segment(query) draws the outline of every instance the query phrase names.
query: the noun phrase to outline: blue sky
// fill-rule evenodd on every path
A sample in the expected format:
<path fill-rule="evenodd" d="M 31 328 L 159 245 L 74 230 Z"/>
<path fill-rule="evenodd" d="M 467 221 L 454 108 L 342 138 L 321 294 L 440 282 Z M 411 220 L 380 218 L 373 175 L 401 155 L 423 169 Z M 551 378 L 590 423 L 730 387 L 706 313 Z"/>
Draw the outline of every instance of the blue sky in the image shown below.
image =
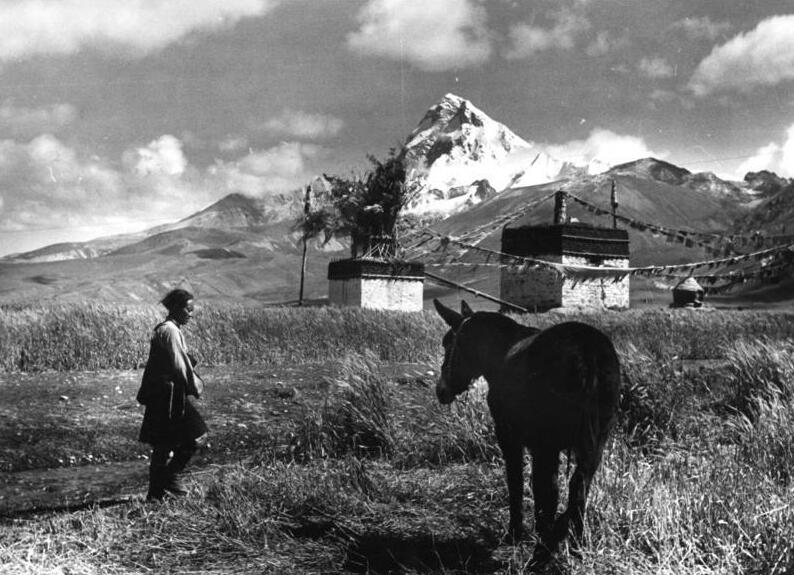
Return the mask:
<path fill-rule="evenodd" d="M 747 170 L 769 169 L 794 178 L 794 4 L 789 0 L 101 0 L 1 0 L 0 5 L 0 255 L 48 244 L 140 229 L 183 217 L 234 191 L 261 196 L 297 188 L 321 172 L 347 174 L 366 165 L 365 154 L 380 156 L 401 145 L 427 109 L 449 91 L 465 98 L 527 140 L 545 147 L 555 157 L 583 163 L 594 159 L 606 166 L 652 154 L 694 171 L 713 171 L 724 177 L 741 178 Z"/>

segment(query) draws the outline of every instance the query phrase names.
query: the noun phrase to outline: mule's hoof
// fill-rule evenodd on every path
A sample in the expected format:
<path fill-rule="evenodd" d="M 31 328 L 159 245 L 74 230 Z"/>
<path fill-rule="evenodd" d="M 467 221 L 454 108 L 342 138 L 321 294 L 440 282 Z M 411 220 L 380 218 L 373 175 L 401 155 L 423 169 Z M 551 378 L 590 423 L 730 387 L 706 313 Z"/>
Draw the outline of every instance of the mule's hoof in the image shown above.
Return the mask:
<path fill-rule="evenodd" d="M 517 526 L 509 526 L 507 533 L 507 539 L 514 544 L 516 544 L 523 538 L 524 532 L 523 525 L 519 525 Z"/>
<path fill-rule="evenodd" d="M 545 568 L 550 562 L 554 554 L 542 543 L 538 542 L 536 545 L 532 558 L 529 563 L 528 566 L 530 573 L 539 572 Z"/>

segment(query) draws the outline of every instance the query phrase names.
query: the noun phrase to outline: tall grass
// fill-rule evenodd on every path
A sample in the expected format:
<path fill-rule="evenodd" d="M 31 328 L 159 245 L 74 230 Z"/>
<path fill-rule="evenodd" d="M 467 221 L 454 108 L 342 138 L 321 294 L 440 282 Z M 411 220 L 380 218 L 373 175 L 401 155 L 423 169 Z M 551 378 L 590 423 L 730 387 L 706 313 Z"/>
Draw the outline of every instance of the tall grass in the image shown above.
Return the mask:
<path fill-rule="evenodd" d="M 633 344 L 642 352 L 659 361 L 683 360 L 719 359 L 725 357 L 725 352 L 736 340 L 756 338 L 765 335 L 772 341 L 794 338 L 794 312 L 750 310 L 671 309 L 643 309 L 618 312 L 578 312 L 568 313 L 552 312 L 543 314 L 518 316 L 519 321 L 543 328 L 562 321 L 573 320 L 583 321 L 601 329 L 611 336 L 617 345 Z"/>
<path fill-rule="evenodd" d="M 199 307 L 194 321 L 185 328 L 188 344 L 206 364 L 255 363 L 274 364 L 287 362 L 322 361 L 339 359 L 349 350 L 369 350 L 382 360 L 419 362 L 435 359 L 444 324 L 432 313 L 406 313 L 333 307 L 313 308 L 261 308 L 230 305 L 206 306 Z M 153 306 L 114 306 L 85 304 L 34 308 L 0 308 L 0 371 L 131 369 L 142 366 L 146 360 L 151 329 L 165 317 L 163 311 Z"/>
<path fill-rule="evenodd" d="M 432 312 L 408 313 L 334 307 L 310 308 L 266 307 L 208 304 L 200 307 L 195 319 L 186 329 L 189 344 L 208 364 L 297 362 L 336 360 L 350 350 L 369 350 L 383 361 L 433 361 L 438 358 L 440 337 L 445 330 L 443 322 Z M 164 317 L 163 310 L 153 306 L 115 306 L 91 304 L 64 305 L 49 307 L 0 307 L 0 371 L 132 369 L 145 363 L 151 329 Z M 515 317 L 522 323 L 543 327 L 571 318 L 590 323 L 610 334 L 617 343 L 630 342 L 641 352 L 661 361 L 676 359 L 712 359 L 724 357 L 725 347 L 736 340 L 766 334 L 772 340 L 794 337 L 794 313 L 743 311 L 640 310 L 620 313 L 612 312 L 567 314 L 551 313 Z"/>
<path fill-rule="evenodd" d="M 794 400 L 794 341 L 774 341 L 765 336 L 760 338 L 748 339 L 739 339 L 726 349 L 726 356 L 728 360 L 726 374 L 726 382 L 731 394 L 730 405 L 743 414 L 751 418 L 755 417 L 756 408 L 764 408 L 763 402 L 759 404 L 758 400 L 770 401 L 779 399 L 785 401 Z"/>
<path fill-rule="evenodd" d="M 320 457 L 340 457 L 350 453 L 360 456 L 389 456 L 394 452 L 395 444 L 393 425 L 389 416 L 390 402 L 387 387 L 388 383 L 380 374 L 376 356 L 371 352 L 360 354 L 351 351 L 339 362 L 338 373 L 328 384 L 328 394 L 324 405 L 318 412 L 308 411 L 297 430 L 290 439 L 289 456 L 297 461 L 307 461 Z"/>

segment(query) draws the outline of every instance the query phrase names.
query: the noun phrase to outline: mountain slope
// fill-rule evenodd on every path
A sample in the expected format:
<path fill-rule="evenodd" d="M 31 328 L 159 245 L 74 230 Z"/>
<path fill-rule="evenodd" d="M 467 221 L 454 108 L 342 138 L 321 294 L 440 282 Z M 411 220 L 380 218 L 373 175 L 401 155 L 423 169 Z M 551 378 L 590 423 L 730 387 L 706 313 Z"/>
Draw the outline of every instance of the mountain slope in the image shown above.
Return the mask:
<path fill-rule="evenodd" d="M 750 209 L 731 194 L 722 193 L 720 185 L 714 194 L 697 189 L 697 181 L 689 171 L 649 158 L 619 166 L 600 175 L 579 177 L 541 185 L 511 188 L 463 212 L 453 215 L 434 226 L 439 233 L 460 236 L 502 216 L 515 214 L 525 206 L 536 202 L 559 190 L 564 190 L 606 211 L 610 211 L 611 185 L 615 181 L 620 215 L 634 220 L 673 228 L 703 231 L 729 230 L 735 218 Z M 679 242 L 671 243 L 664 237 L 627 228 L 630 242 L 630 266 L 680 264 L 711 259 L 711 255 L 698 247 L 687 247 Z M 462 266 L 444 257 L 443 252 L 431 252 L 424 257 L 441 265 L 429 265 L 428 270 L 449 279 L 490 294 L 499 295 L 499 269 L 491 266 Z M 670 291 L 657 287 L 658 281 L 635 277 L 632 281 L 632 306 L 649 304 L 666 305 L 671 301 Z M 553 221 L 554 201 L 551 197 L 509 226 L 548 224 Z M 612 227 L 611 216 L 597 216 L 573 201 L 568 201 L 569 218 L 602 227 Z M 501 227 L 481 241 L 480 246 L 492 250 L 501 251 Z M 461 260 L 473 263 L 497 263 L 496 259 L 471 250 Z M 733 190 L 733 184 L 723 182 L 726 190 Z M 431 293 L 439 294 L 438 288 L 432 288 Z"/>
<path fill-rule="evenodd" d="M 150 234 L 190 227 L 227 229 L 242 228 L 255 228 L 287 220 L 293 220 L 298 217 L 301 208 L 298 193 L 271 195 L 265 198 L 257 198 L 238 193 L 231 193 L 208 207 L 177 222 L 156 227 L 147 232 Z"/>
<path fill-rule="evenodd" d="M 557 190 L 564 190 L 605 210 L 610 210 L 611 182 L 615 182 L 619 206 L 618 213 L 634 220 L 682 229 L 713 231 L 729 229 L 736 214 L 744 213 L 738 204 L 721 196 L 704 193 L 648 176 L 649 172 L 644 169 L 633 170 L 625 164 L 596 176 L 587 176 L 535 186 L 511 188 L 462 213 L 456 214 L 439 223 L 435 228 L 442 233 L 460 235 L 502 215 L 516 213 L 525 205 L 540 199 Z M 679 244 L 668 244 L 663 237 L 655 238 L 650 234 L 629 229 L 632 250 L 631 264 L 639 266 L 657 264 L 681 263 L 707 257 L 702 250 L 684 247 Z M 531 212 L 513 223 L 512 226 L 547 224 L 553 221 L 553 200 L 549 199 Z M 611 218 L 592 214 L 575 202 L 568 201 L 568 216 L 580 221 L 604 227 L 611 227 Z M 486 246 L 498 249 L 500 234 L 498 229 L 482 243 Z M 646 169 L 654 163 L 649 159 L 638 164 Z"/>
<path fill-rule="evenodd" d="M 537 146 L 519 137 L 504 125 L 494 120 L 470 102 L 453 94 L 447 94 L 435 105 L 431 107 L 408 138 L 402 150 L 406 165 L 406 171 L 419 192 L 408 208 L 413 212 L 438 212 L 446 215 L 460 211 L 482 201 L 485 197 L 512 185 L 527 185 L 547 182 L 557 178 L 562 170 L 570 167 L 550 157 Z M 493 190 L 486 195 L 482 191 Z"/>
<path fill-rule="evenodd" d="M 693 173 L 686 169 L 655 158 L 644 158 L 612 167 L 606 173 L 609 177 L 624 175 L 651 180 L 675 186 L 684 187 L 720 198 L 728 197 L 739 202 L 749 202 L 756 196 L 746 188 L 736 183 L 723 180 L 710 172 Z"/>
<path fill-rule="evenodd" d="M 753 233 L 758 231 L 766 235 L 789 235 L 794 234 L 794 180 L 779 177 L 769 171 L 760 173 L 747 173 L 745 180 L 758 194 L 758 201 L 753 210 L 737 221 L 736 226 L 737 231 L 744 233 Z"/>
<path fill-rule="evenodd" d="M 167 244 L 182 242 L 182 246 L 169 248 L 181 253 L 192 249 L 226 247 L 243 241 L 256 248 L 277 249 L 291 232 L 289 228 L 302 209 L 297 191 L 295 194 L 281 194 L 265 198 L 256 198 L 237 193 L 229 194 L 206 208 L 176 222 L 157 226 L 139 233 L 108 236 L 88 241 L 55 244 L 33 251 L 0 258 L 0 261 L 39 263 L 43 262 L 93 258 L 114 253 L 125 254 L 168 249 Z M 240 237 L 222 237 L 210 230 L 246 230 Z M 199 238 L 202 232 L 194 230 L 207 230 L 205 237 Z M 192 228 L 194 232 L 178 232 Z"/>

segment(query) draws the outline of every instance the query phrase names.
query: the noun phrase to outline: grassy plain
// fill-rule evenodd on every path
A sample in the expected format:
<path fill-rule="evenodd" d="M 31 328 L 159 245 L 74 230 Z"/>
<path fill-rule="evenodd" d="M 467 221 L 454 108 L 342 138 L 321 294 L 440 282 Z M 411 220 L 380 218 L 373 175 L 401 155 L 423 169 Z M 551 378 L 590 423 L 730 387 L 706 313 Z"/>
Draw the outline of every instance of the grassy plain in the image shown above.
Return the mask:
<path fill-rule="evenodd" d="M 438 365 L 443 323 L 431 314 L 395 314 L 357 310 L 217 308 L 204 308 L 187 335 L 212 374 L 227 378 L 207 409 L 218 429 L 218 446 L 239 460 L 211 465 L 192 477 L 193 496 L 157 507 L 140 502 L 4 519 L 0 525 L 0 561 L 7 573 L 345 573 L 349 572 L 524 573 L 533 549 L 532 538 L 513 548 L 502 540 L 506 518 L 506 488 L 482 389 L 477 387 L 446 410 L 433 401 L 432 377 L 397 367 L 400 362 Z M 571 573 L 792 573 L 794 562 L 794 316 L 785 313 L 652 310 L 577 316 L 612 335 L 625 369 L 620 424 L 594 483 L 587 524 L 589 544 L 580 558 L 562 552 L 554 568 Z M 10 434 L 24 420 L 32 438 L 48 427 L 74 430 L 59 447 L 74 446 L 74 460 L 53 461 L 56 432 L 50 442 L 3 444 L 4 472 L 85 463 L 85 451 L 101 452 L 104 461 L 139 458 L 142 448 L 130 440 L 135 415 L 111 417 L 115 387 L 122 389 L 118 403 L 128 402 L 146 354 L 147 333 L 160 317 L 157 308 L 58 307 L 54 308 L 3 308 L 0 312 L 0 377 L 3 410 L 25 415 L 6 428 Z M 31 397 L 72 394 L 59 419 L 48 418 Z M 106 413 L 105 446 L 77 439 L 97 413 Z M 292 405 L 285 424 L 262 433 L 279 393 Z M 518 319 L 543 327 L 572 317 L 546 314 Z M 269 380 L 282 367 L 296 370 Z M 526 502 L 527 522 L 531 524 L 531 496 Z M 249 431 L 253 441 L 234 447 Z"/>

